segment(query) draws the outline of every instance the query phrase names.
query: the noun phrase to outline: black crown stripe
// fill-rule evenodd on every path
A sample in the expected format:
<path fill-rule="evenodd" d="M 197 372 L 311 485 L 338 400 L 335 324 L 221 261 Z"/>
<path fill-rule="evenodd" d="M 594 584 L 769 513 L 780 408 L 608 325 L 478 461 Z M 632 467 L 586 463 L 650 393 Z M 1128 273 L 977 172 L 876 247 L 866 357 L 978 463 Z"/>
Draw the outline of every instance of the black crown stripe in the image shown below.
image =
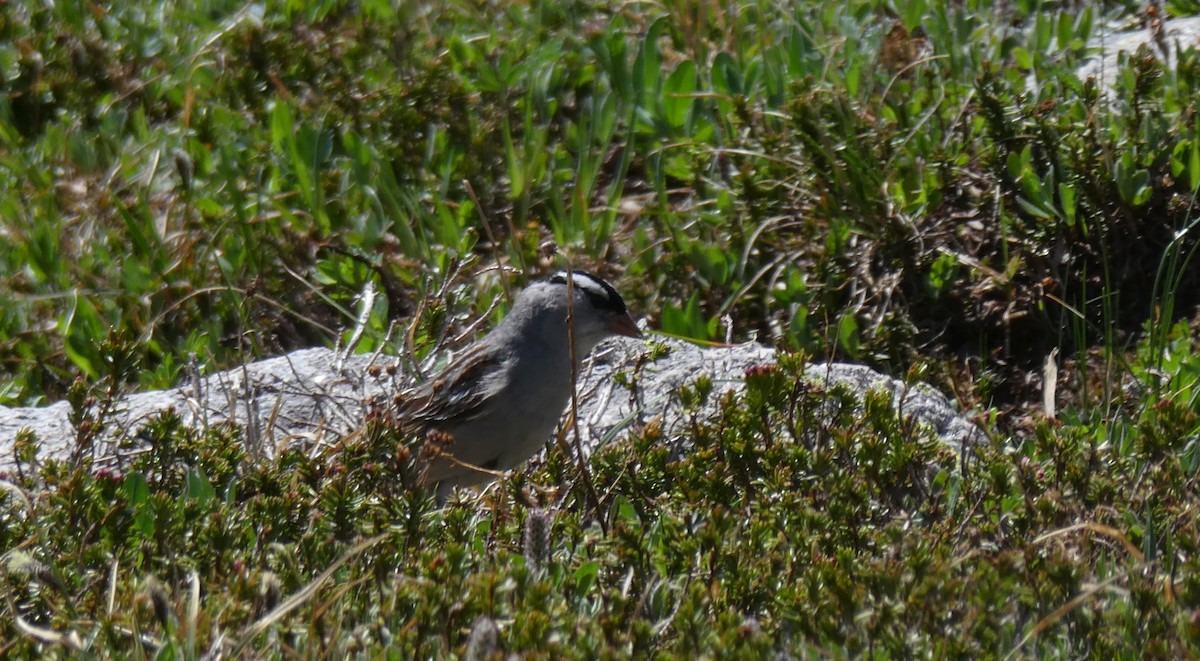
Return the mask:
<path fill-rule="evenodd" d="M 575 270 L 571 272 L 575 282 L 575 287 L 583 291 L 592 305 L 600 309 L 606 309 L 618 313 L 623 313 L 627 312 L 625 303 L 620 295 L 611 285 L 595 274 L 582 270 Z M 560 272 L 551 277 L 550 283 L 566 285 L 566 272 Z"/>

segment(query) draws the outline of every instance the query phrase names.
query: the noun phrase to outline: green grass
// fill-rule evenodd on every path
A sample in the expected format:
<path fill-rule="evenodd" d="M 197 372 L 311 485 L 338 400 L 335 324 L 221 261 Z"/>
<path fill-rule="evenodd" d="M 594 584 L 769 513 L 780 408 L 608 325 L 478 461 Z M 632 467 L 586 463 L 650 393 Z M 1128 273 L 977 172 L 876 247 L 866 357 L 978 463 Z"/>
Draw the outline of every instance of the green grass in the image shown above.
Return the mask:
<path fill-rule="evenodd" d="M 369 424 L 360 444 L 338 456 L 247 458 L 237 428 L 199 436 L 164 418 L 150 432 L 156 450 L 121 468 L 55 463 L 15 477 L 0 516 L 3 651 L 71 655 L 68 631 L 100 656 L 197 656 L 220 639 L 253 651 L 281 643 L 282 654 L 463 655 L 479 616 L 495 621 L 499 649 L 537 657 L 759 655 L 774 650 L 838 656 L 1185 655 L 1200 648 L 1196 471 L 1200 469 L 1195 320 L 1200 290 L 1194 258 L 1200 162 L 1198 50 L 1188 50 L 1167 70 L 1145 50 L 1125 57 L 1110 95 L 1075 74 L 1102 23 L 1136 24 L 1138 6 L 906 2 L 790 3 L 743 0 L 726 3 L 207 3 L 188 5 L 9 2 L 0 25 L 0 403 L 18 406 L 71 400 L 82 445 L 103 406 L 124 390 L 175 386 L 192 360 L 208 372 L 301 347 L 344 342 L 362 318 L 360 349 L 427 354 L 481 314 L 497 319 L 525 279 L 564 265 L 592 268 L 612 278 L 653 328 L 702 340 L 757 338 L 814 356 L 864 362 L 892 374 L 921 373 L 987 419 L 994 441 L 961 466 L 877 400 L 822 422 L 811 413 L 832 394 L 793 388 L 791 367 L 752 376 L 750 393 L 693 431 L 694 451 L 671 462 L 650 429 L 606 448 L 590 465 L 602 502 L 583 497 L 569 459 L 553 451 L 543 467 L 441 511 L 402 479 L 408 459 L 385 424 Z M 1041 416 L 1041 365 L 1052 349 L 1060 349 L 1058 418 Z M 519 489 L 532 485 L 560 487 L 546 522 Z"/>

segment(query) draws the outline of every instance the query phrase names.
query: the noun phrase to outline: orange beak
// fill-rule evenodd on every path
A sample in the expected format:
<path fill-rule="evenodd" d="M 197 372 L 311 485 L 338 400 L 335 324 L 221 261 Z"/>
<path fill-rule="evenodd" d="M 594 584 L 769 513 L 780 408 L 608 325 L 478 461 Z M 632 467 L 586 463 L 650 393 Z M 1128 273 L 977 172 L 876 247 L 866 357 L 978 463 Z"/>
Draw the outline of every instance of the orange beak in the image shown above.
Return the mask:
<path fill-rule="evenodd" d="M 608 327 L 611 332 L 618 335 L 634 338 L 641 338 L 642 334 L 636 323 L 628 313 L 626 313 L 615 317 L 611 320 Z"/>

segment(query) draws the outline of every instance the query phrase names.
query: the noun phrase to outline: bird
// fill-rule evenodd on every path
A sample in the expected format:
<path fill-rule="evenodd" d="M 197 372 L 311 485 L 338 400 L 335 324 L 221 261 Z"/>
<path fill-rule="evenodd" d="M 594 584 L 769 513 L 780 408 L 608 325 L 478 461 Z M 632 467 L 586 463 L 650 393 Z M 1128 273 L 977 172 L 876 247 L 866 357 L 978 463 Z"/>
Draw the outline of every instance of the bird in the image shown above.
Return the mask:
<path fill-rule="evenodd" d="M 503 320 L 484 337 L 465 349 L 440 372 L 401 396 L 398 417 L 403 427 L 424 437 L 424 444 L 437 443 L 437 451 L 420 453 L 424 458 L 419 475 L 420 484 L 436 487 L 440 499 L 455 487 L 478 486 L 525 462 L 546 444 L 559 422 L 571 398 L 574 377 L 586 357 L 603 340 L 617 336 L 641 338 L 642 334 L 619 293 L 598 275 L 582 270 L 562 271 L 543 281 L 535 282 L 522 291 Z M 568 326 L 569 311 L 574 338 Z"/>

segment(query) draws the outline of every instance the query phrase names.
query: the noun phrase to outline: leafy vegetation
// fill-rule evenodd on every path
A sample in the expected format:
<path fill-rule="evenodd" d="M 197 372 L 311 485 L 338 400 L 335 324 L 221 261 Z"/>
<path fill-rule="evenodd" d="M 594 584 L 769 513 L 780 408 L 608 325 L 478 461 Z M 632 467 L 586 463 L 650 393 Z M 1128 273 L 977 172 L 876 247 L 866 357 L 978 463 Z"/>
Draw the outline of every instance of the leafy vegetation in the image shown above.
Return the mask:
<path fill-rule="evenodd" d="M 960 459 L 872 395 L 856 407 L 849 393 L 817 391 L 796 382 L 796 357 L 748 375 L 748 392 L 723 400 L 719 418 L 695 423 L 687 453 L 674 457 L 652 427 L 606 447 L 590 463 L 594 499 L 563 452 L 479 495 L 461 494 L 443 509 L 404 481 L 409 457 L 384 417 L 373 417 L 343 453 L 251 457 L 236 428 L 199 435 L 168 415 L 144 431 L 153 448 L 122 465 L 37 459 L 35 438 L 20 437 L 0 516 L 4 653 L 197 656 L 209 649 L 287 655 L 489 656 L 489 650 L 533 656 L 940 655 L 1190 656 L 1200 647 L 1197 348 L 1196 190 L 1200 190 L 1200 57 L 1187 48 L 1167 67 L 1151 45 L 1123 56 L 1110 88 L 1077 73 L 1103 28 L 1153 22 L 1130 4 L 858 2 L 608 3 L 210 2 L 173 6 L 136 0 L 119 4 L 8 2 L 0 26 L 0 402 L 17 406 L 69 400 L 82 448 L 123 389 L 174 386 L 191 363 L 207 371 L 299 347 L 355 341 L 359 350 L 429 353 L 481 315 L 494 320 L 524 279 L 569 263 L 609 275 L 655 329 L 702 340 L 759 338 L 807 355 L 853 360 L 901 375 L 913 367 L 986 417 L 992 443 Z M 1041 367 L 1059 349 L 1058 411 L 1042 409 Z M 680 399 L 724 397 L 700 382 Z"/>

